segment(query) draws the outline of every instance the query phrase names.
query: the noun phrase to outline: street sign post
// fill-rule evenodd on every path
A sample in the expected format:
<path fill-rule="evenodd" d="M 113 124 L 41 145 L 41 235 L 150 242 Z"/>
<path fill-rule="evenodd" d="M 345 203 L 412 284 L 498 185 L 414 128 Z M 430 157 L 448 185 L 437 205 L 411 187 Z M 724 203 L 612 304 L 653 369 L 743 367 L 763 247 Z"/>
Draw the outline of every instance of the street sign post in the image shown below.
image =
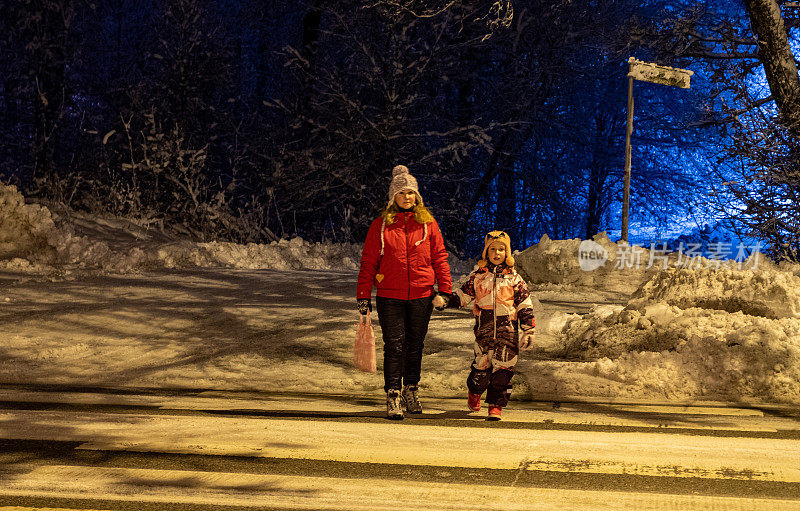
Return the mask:
<path fill-rule="evenodd" d="M 670 86 L 675 86 L 686 89 L 690 88 L 690 79 L 693 74 L 693 71 L 658 65 L 652 63 L 644 62 L 631 57 L 628 61 L 629 63 L 629 71 L 628 76 L 637 80 L 650 82 Z"/>
<path fill-rule="evenodd" d="M 629 206 L 630 196 L 631 162 L 631 139 L 633 128 L 633 111 L 634 107 L 633 94 L 633 81 L 637 80 L 688 89 L 693 71 L 658 65 L 657 64 L 640 61 L 631 56 L 628 60 L 629 65 L 628 82 L 627 121 L 624 183 L 621 240 L 628 242 Z"/>

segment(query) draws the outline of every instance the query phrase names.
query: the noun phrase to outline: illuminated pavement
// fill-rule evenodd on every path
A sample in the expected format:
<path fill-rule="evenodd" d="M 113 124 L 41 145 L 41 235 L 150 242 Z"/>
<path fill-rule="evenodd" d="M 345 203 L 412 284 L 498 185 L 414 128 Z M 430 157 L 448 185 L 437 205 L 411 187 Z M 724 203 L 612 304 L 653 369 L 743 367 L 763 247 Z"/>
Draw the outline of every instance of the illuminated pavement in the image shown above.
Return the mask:
<path fill-rule="evenodd" d="M 0 388 L 0 511 L 54 508 L 70 509 L 560 509 L 800 509 L 800 409 L 789 407 L 732 407 L 717 403 L 672 405 L 654 403 L 554 402 L 512 402 L 500 423 L 485 422 L 483 413 L 467 413 L 461 400 L 427 399 L 425 415 L 396 422 L 384 419 L 380 396 L 318 396 L 196 391 L 123 391 L 15 386 Z"/>

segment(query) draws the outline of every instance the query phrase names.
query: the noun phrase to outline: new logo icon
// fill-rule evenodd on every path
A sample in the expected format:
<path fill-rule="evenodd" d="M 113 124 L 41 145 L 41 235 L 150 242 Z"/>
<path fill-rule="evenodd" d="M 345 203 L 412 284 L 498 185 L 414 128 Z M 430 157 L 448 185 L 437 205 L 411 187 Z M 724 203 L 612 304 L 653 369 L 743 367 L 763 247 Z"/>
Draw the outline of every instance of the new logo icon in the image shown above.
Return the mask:
<path fill-rule="evenodd" d="M 608 258 L 608 254 L 605 248 L 592 240 L 584 240 L 579 244 L 578 254 L 580 267 L 584 271 L 592 271 L 603 266 L 606 262 Z"/>

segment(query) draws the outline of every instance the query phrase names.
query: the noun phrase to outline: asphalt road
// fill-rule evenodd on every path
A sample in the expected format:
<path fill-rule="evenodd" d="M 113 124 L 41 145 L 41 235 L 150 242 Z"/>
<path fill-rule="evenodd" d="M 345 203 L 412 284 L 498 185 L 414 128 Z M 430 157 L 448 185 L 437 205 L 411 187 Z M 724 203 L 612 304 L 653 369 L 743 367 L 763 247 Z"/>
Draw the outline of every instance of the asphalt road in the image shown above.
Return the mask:
<path fill-rule="evenodd" d="M 484 413 L 469 413 L 461 400 L 426 399 L 424 414 L 398 422 L 384 419 L 380 396 L 283 395 L 195 390 L 116 389 L 16 386 L 0 387 L 0 511 L 40 509 L 157 510 L 292 509 L 716 509 L 800 509 L 800 410 L 792 407 L 737 407 L 719 403 L 684 405 L 623 402 L 512 402 L 499 423 L 486 422 Z"/>

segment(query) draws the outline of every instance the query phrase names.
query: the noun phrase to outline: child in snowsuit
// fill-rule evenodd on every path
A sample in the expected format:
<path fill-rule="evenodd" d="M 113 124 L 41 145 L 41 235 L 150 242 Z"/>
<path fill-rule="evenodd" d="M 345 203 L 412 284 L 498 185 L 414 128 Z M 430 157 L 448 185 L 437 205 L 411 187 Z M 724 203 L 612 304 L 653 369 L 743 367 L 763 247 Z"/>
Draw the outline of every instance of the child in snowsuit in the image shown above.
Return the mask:
<path fill-rule="evenodd" d="M 519 350 L 529 348 L 532 342 L 535 323 L 530 293 L 525 282 L 514 268 L 515 261 L 511 254 L 509 236 L 503 231 L 492 231 L 486 235 L 482 257 L 476 270 L 469 275 L 468 279 L 452 297 L 448 305 L 454 307 L 464 307 L 474 300 L 473 311 L 476 317 L 474 353 L 475 357 L 467 380 L 469 409 L 479 412 L 481 396 L 486 390 L 486 403 L 489 409 L 488 420 L 500 420 L 502 408 L 506 406 L 510 395 L 511 381 Z"/>

